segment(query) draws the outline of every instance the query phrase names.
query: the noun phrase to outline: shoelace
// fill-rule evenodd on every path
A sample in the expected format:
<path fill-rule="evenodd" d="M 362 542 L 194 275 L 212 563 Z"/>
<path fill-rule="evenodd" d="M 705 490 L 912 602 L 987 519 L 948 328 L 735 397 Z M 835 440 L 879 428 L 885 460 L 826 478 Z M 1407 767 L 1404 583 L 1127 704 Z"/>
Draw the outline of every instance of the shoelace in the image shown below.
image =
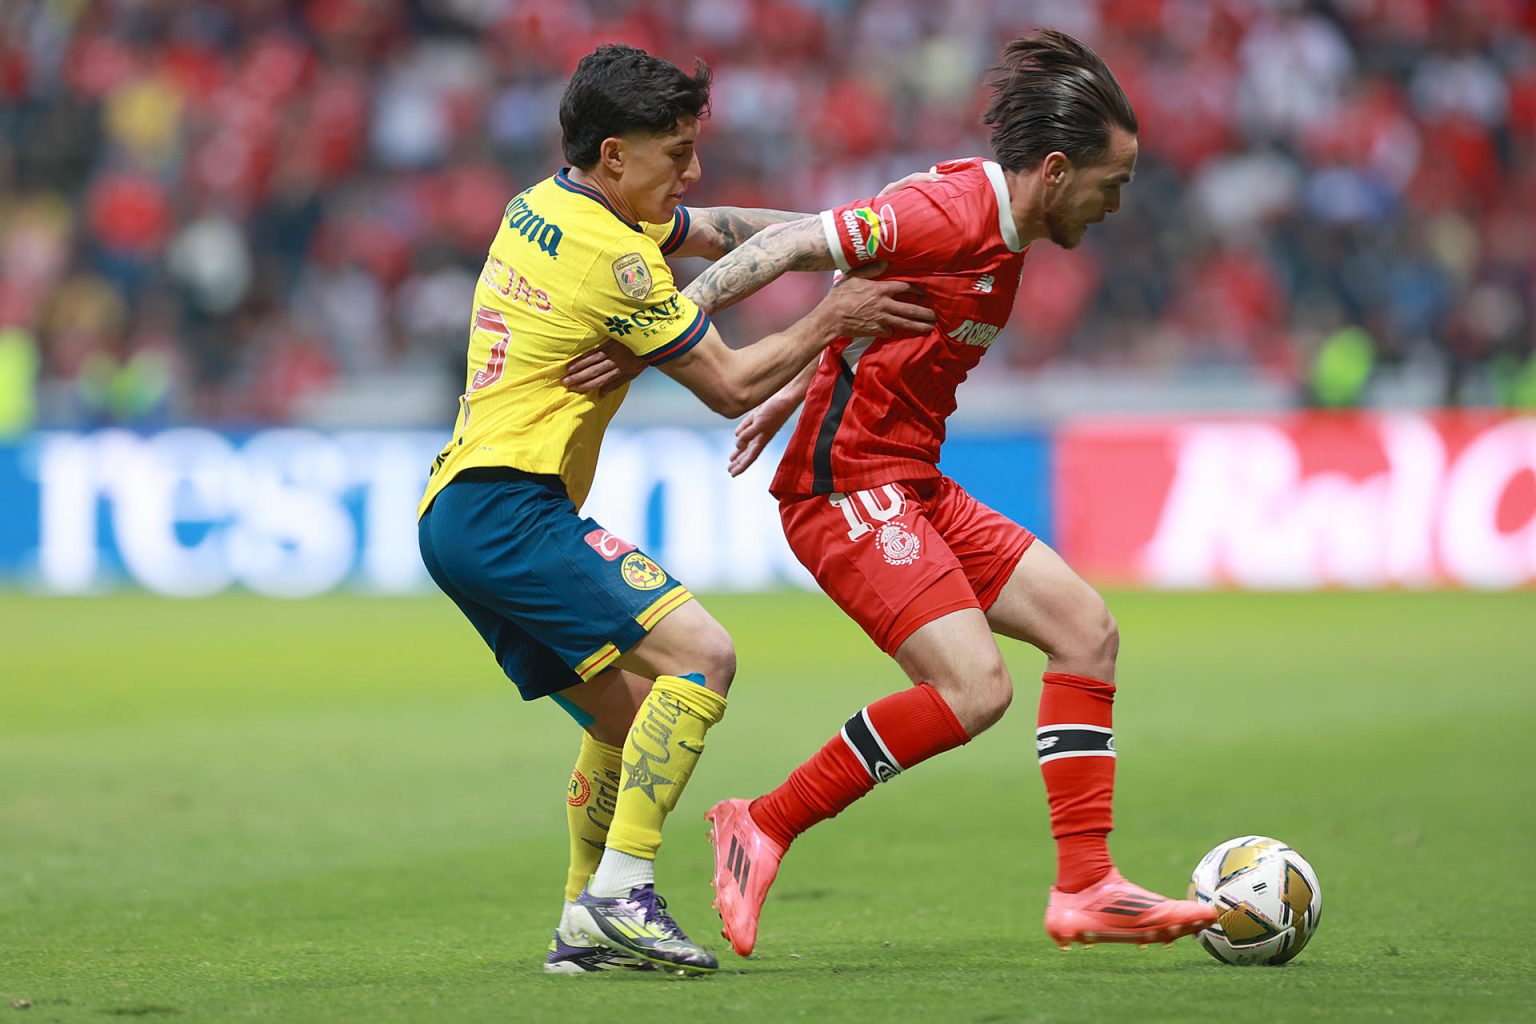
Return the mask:
<path fill-rule="evenodd" d="M 649 888 L 637 901 L 644 909 L 647 922 L 657 924 L 672 938 L 685 942 L 691 942 L 686 935 L 666 911 L 667 905 L 665 898 L 656 893 L 654 888 Z"/>

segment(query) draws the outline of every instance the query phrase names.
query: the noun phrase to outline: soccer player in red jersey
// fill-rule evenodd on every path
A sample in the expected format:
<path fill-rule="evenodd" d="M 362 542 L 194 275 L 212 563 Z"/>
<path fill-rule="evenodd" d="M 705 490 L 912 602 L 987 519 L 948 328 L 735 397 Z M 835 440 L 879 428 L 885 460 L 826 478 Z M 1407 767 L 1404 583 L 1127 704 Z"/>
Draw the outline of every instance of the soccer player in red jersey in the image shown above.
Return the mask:
<path fill-rule="evenodd" d="M 753 801 L 727 799 L 707 812 L 717 861 L 714 882 L 725 935 L 742 956 L 754 947 L 760 908 L 782 857 L 797 835 L 930 757 L 963 744 L 1001 718 L 1014 690 L 993 633 L 1024 641 L 1047 654 L 1036 737 L 1059 863 L 1044 922 L 1050 937 L 1065 948 L 1075 941 L 1165 942 L 1211 925 L 1216 912 L 1193 902 L 1167 899 L 1125 881 L 1107 850 L 1116 760 L 1111 723 L 1118 630 L 1100 595 L 1029 531 L 975 500 L 937 469 L 947 416 L 956 408 L 956 388 L 978 364 L 1011 312 L 1029 244 L 1042 238 L 1072 249 L 1090 226 L 1117 210 L 1137 156 L 1137 121 L 1131 105 L 1103 60 L 1069 35 L 1038 29 L 1007 46 L 987 114 L 995 160 L 958 160 L 939 165 L 927 181 L 763 232 L 706 271 L 686 292 L 713 313 L 790 269 L 850 269 L 876 260 L 890 263 L 886 277 L 913 282 L 938 317 L 924 338 L 843 338 L 740 425 L 732 473 L 747 467 L 804 397 L 805 408 L 772 484 L 790 546 L 824 589 L 908 675 L 913 685 L 865 706 L 778 787 Z"/>

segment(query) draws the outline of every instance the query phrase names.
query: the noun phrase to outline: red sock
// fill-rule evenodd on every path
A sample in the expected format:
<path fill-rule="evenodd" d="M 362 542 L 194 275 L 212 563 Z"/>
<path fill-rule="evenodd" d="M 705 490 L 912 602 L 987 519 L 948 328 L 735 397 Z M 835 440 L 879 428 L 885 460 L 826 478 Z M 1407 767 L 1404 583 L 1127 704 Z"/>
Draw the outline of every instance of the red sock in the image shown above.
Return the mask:
<path fill-rule="evenodd" d="M 1101 880 L 1113 867 L 1107 847 L 1107 834 L 1112 828 L 1115 757 L 1112 728 L 1113 683 L 1064 673 L 1045 672 L 1038 719 L 1037 748 L 1049 804 L 1052 833 L 1057 843 L 1057 888 L 1064 892 L 1077 892 Z"/>
<path fill-rule="evenodd" d="M 876 782 L 885 781 L 935 755 L 966 743 L 970 738 L 944 700 L 930 684 L 922 683 L 886 697 L 857 712 L 827 744 L 795 770 L 778 788 L 752 802 L 748 809 L 755 823 L 786 849 L 796 836 L 820 821 L 834 816 L 870 791 Z"/>

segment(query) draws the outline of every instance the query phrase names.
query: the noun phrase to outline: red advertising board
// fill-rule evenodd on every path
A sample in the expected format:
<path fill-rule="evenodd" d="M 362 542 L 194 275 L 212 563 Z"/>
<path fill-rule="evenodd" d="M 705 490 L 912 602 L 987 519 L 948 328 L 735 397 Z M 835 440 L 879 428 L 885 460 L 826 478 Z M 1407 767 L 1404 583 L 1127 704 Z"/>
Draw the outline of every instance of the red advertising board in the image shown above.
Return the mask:
<path fill-rule="evenodd" d="M 1536 420 L 1487 413 L 1361 414 L 1243 418 L 1088 421 L 1064 426 L 1058 440 L 1055 468 L 1057 545 L 1077 570 L 1095 580 L 1177 588 L 1232 586 L 1261 589 L 1382 586 L 1502 588 L 1536 585 Z"/>

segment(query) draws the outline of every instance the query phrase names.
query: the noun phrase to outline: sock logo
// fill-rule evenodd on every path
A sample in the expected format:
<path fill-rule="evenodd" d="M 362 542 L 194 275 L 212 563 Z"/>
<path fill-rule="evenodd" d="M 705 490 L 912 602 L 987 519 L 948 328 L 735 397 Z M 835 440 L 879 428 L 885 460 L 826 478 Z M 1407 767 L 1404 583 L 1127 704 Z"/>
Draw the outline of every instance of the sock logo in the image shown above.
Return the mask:
<path fill-rule="evenodd" d="M 1042 726 L 1037 729 L 1037 751 L 1041 765 L 1060 758 L 1093 756 L 1116 757 L 1112 729 L 1101 726 L 1074 723 Z"/>
<path fill-rule="evenodd" d="M 573 770 L 568 789 L 568 804 L 572 807 L 580 807 L 585 805 L 591 793 L 591 785 L 581 771 Z"/>
<path fill-rule="evenodd" d="M 624 762 L 625 776 L 624 790 L 639 788 L 653 803 L 657 802 L 656 788 L 674 784 L 674 780 L 653 772 L 647 755 L 642 753 L 636 762 Z"/>
<path fill-rule="evenodd" d="M 840 735 L 875 783 L 886 782 L 896 777 L 903 770 L 874 728 L 868 717 L 867 708 L 861 710 L 847 720 Z"/>

